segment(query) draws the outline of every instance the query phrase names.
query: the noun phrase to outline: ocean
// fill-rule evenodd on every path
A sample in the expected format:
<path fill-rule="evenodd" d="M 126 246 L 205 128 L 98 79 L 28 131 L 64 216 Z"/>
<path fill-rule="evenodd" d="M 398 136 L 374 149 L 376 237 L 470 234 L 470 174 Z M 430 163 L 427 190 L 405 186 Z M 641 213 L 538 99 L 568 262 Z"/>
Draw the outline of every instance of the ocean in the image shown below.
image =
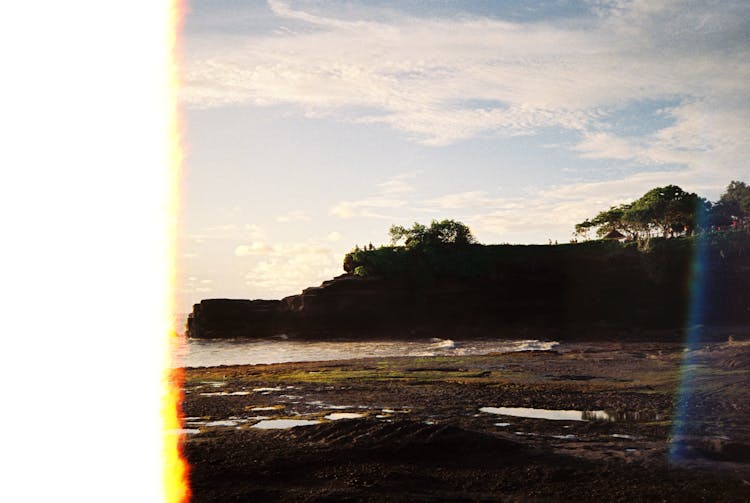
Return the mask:
<path fill-rule="evenodd" d="M 174 366 L 179 367 L 196 367 L 226 365 L 243 365 L 291 362 L 340 360 L 373 357 L 479 355 L 485 354 L 532 350 L 548 350 L 557 345 L 555 341 L 523 340 L 471 340 L 429 339 L 410 341 L 309 341 L 291 340 L 280 337 L 275 339 L 257 340 L 223 340 L 183 339 L 178 349 Z"/>

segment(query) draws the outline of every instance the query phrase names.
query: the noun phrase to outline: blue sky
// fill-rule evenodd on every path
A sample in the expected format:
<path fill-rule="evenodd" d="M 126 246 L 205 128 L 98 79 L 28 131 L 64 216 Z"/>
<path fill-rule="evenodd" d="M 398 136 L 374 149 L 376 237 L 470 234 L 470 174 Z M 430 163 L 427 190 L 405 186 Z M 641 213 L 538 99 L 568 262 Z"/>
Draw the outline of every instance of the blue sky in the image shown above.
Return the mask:
<path fill-rule="evenodd" d="M 743 2 L 601 0 L 520 2 L 500 1 L 279 1 L 257 2 L 192 0 L 184 28 L 181 99 L 186 123 L 180 271 L 183 277 L 180 304 L 185 308 L 207 297 L 280 298 L 341 273 L 342 256 L 356 244 L 386 243 L 388 227 L 453 217 L 468 224 L 482 243 L 541 243 L 570 240 L 574 224 L 611 205 L 632 200 L 654 186 L 672 183 L 715 200 L 731 179 L 749 180 L 750 136 L 750 4 Z"/>

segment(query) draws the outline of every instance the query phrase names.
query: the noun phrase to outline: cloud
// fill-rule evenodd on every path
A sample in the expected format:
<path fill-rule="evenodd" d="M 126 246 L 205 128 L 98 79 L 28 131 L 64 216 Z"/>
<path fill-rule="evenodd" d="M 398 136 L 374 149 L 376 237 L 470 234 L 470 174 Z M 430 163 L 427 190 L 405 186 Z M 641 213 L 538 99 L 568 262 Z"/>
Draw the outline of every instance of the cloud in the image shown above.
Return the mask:
<path fill-rule="evenodd" d="M 280 223 L 286 223 L 296 221 L 309 221 L 310 217 L 302 211 L 292 211 L 285 214 L 286 215 L 281 215 L 276 217 L 276 221 Z"/>
<path fill-rule="evenodd" d="M 240 257 L 262 254 L 267 254 L 273 252 L 273 247 L 265 243 L 259 242 L 255 242 L 248 245 L 241 245 L 237 246 L 234 250 L 234 255 Z"/>
<path fill-rule="evenodd" d="M 332 242 L 337 242 L 342 240 L 343 239 L 343 235 L 337 231 L 333 231 L 327 235 L 327 239 Z"/>
<path fill-rule="evenodd" d="M 290 295 L 299 292 L 304 288 L 321 282 L 343 272 L 341 255 L 328 247 L 313 242 L 311 243 L 298 243 L 267 245 L 258 248 L 258 252 L 250 252 L 246 255 L 257 255 L 261 260 L 253 265 L 250 271 L 244 275 L 245 285 L 255 291 L 264 291 L 276 296 Z"/>
<path fill-rule="evenodd" d="M 330 248 L 314 243 L 271 244 L 260 242 L 255 242 L 248 245 L 240 245 L 235 248 L 234 255 L 241 257 L 254 255 L 275 256 L 317 255 L 324 255 L 333 253 Z"/>
<path fill-rule="evenodd" d="M 348 219 L 356 217 L 364 217 L 386 219 L 392 219 L 393 215 L 388 214 L 387 210 L 406 207 L 406 196 L 415 191 L 414 185 L 410 182 L 417 177 L 419 172 L 408 172 L 393 176 L 378 185 L 378 191 L 372 196 L 356 201 L 340 201 L 330 208 L 329 213 L 343 219 Z"/>
<path fill-rule="evenodd" d="M 223 35 L 212 34 L 196 35 L 185 63 L 184 99 L 189 106 L 207 107 L 231 104 L 292 105 L 308 115 L 329 115 L 353 122 L 385 124 L 426 145 L 443 145 L 482 135 L 530 135 L 550 126 L 579 133 L 582 139 L 572 150 L 587 159 L 628 159 L 647 164 L 678 163 L 697 170 L 708 169 L 698 146 L 714 158 L 714 169 L 729 170 L 747 153 L 747 133 L 750 120 L 750 106 L 746 99 L 750 75 L 746 36 L 750 33 L 750 3 L 730 2 L 617 0 L 591 2 L 591 15 L 579 19 L 517 23 L 468 15 L 451 18 L 426 18 L 394 13 L 377 22 L 357 19 L 354 5 L 347 20 L 326 13 L 324 5 L 312 13 L 310 4 L 273 1 L 268 5 L 281 24 L 294 20 L 296 28 L 274 32 Z M 672 112 L 675 123 L 655 134 L 626 139 L 607 129 L 608 112 L 625 104 L 660 99 L 676 100 L 679 104 Z M 333 214 L 350 216 L 368 212 L 366 208 L 351 204 L 339 207 Z M 408 186 L 405 179 L 385 182 L 384 193 L 402 193 Z"/>
<path fill-rule="evenodd" d="M 417 178 L 418 172 L 410 172 L 396 175 L 392 177 L 380 184 L 381 193 L 390 195 L 395 194 L 403 194 L 412 192 L 415 190 L 410 180 Z"/>
<path fill-rule="evenodd" d="M 266 239 L 266 232 L 261 226 L 254 224 L 238 224 L 230 223 L 211 226 L 204 228 L 201 232 L 188 234 L 187 238 L 194 241 L 199 242 L 215 240 L 225 240 L 230 239 L 235 240 L 239 237 L 243 237 L 253 241 Z"/>
<path fill-rule="evenodd" d="M 301 289 L 320 283 L 344 272 L 341 263 L 334 255 L 299 255 L 287 259 L 273 258 L 261 261 L 250 271 L 245 276 L 245 285 L 251 289 L 265 291 L 278 297 L 300 293 Z"/>
<path fill-rule="evenodd" d="M 373 197 L 356 201 L 342 201 L 333 206 L 330 210 L 330 214 L 342 218 L 364 217 L 387 218 L 392 217 L 377 210 L 391 209 L 404 207 L 406 203 L 404 200 L 384 197 Z"/>

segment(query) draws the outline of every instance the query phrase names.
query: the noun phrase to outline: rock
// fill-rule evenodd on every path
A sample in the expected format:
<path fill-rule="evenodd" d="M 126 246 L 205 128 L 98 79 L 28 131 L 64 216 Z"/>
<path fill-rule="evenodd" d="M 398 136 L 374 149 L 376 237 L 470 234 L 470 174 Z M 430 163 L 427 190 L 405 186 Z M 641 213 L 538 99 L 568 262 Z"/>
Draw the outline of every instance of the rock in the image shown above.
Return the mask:
<path fill-rule="evenodd" d="M 750 266 L 750 254 L 733 253 L 720 262 L 706 261 L 703 302 L 694 302 L 688 282 L 693 258 L 691 247 L 684 246 L 664 251 L 641 252 L 634 248 L 586 248 L 582 244 L 571 247 L 480 247 L 466 252 L 468 261 L 483 259 L 482 274 L 466 275 L 459 267 L 455 273 L 411 274 L 370 277 L 345 274 L 282 300 L 207 299 L 196 304 L 188 322 L 188 336 L 198 338 L 271 337 L 285 334 L 291 337 L 324 338 L 414 338 L 437 337 L 454 339 L 484 337 L 598 340 L 642 340 L 659 334 L 659 340 L 681 340 L 686 319 L 690 319 L 711 329 L 692 331 L 691 336 L 706 339 L 726 333 L 715 329 L 715 325 L 746 326 L 750 325 Z M 688 313 L 691 306 L 697 306 L 696 312 Z"/>

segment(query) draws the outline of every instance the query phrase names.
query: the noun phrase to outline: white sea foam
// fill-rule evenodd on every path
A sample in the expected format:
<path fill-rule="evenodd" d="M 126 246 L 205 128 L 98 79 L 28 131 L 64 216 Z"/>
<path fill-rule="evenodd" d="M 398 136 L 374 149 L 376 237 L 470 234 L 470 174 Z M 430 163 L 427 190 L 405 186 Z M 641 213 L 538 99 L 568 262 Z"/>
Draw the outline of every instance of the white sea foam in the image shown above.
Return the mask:
<path fill-rule="evenodd" d="M 456 342 L 450 339 L 441 340 L 443 339 L 431 339 L 435 341 L 432 346 L 433 347 L 439 349 L 452 349 L 456 347 Z"/>

